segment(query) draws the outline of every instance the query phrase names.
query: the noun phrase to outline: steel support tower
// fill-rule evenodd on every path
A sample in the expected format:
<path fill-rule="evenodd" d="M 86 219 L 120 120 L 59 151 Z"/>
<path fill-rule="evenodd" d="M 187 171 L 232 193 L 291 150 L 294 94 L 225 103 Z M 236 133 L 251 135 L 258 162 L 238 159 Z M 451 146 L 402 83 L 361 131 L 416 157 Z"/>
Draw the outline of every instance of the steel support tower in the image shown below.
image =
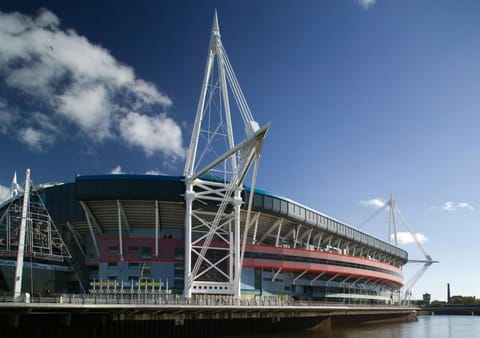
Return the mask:
<path fill-rule="evenodd" d="M 253 118 L 222 44 L 217 15 L 215 11 L 212 27 L 206 67 L 184 171 L 186 189 L 185 194 L 186 207 L 185 226 L 185 255 L 184 296 L 191 297 L 193 293 L 214 294 L 230 294 L 240 298 L 240 282 L 243 244 L 245 237 L 241 238 L 241 212 L 243 183 L 247 176 L 253 163 L 255 168 L 250 176 L 254 188 L 260 152 L 269 125 L 261 128 Z M 232 108 L 236 108 L 242 120 L 246 136 L 243 141 L 236 143 L 234 137 L 233 121 L 231 112 Z M 229 93 L 233 95 L 236 103 L 235 107 L 230 106 Z M 249 205 L 246 220 L 250 218 Z"/>
<path fill-rule="evenodd" d="M 404 285 L 401 290 L 404 295 L 403 301 L 400 298 L 400 303 L 408 305 L 410 296 L 411 296 L 413 286 L 417 283 L 420 278 L 431 265 L 440 261 L 433 260 L 431 256 L 426 252 L 420 241 L 410 225 L 399 209 L 394 199 L 393 194 L 391 194 L 390 199 L 364 222 L 359 226 L 361 227 L 378 215 L 384 210 L 388 208 L 388 235 L 387 240 L 397 246 L 398 246 L 397 228 L 397 218 L 403 223 L 411 237 L 412 237 L 425 258 L 426 259 L 414 259 L 416 260 L 409 259 L 407 263 L 419 263 L 423 264 L 420 268 Z"/>

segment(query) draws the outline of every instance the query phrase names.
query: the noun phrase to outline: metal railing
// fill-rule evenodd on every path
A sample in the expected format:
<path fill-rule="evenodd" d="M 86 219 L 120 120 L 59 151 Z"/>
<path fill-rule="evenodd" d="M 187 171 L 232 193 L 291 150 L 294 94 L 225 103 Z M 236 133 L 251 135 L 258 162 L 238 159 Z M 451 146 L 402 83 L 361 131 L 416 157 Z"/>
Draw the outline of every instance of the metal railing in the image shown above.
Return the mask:
<path fill-rule="evenodd" d="M 175 306 L 228 307 L 296 307 L 324 307 L 328 306 L 333 307 L 337 306 L 360 307 L 371 307 L 400 306 L 397 304 L 373 304 L 366 302 L 336 302 L 328 301 L 296 300 L 288 296 L 279 295 L 265 296 L 258 296 L 242 299 L 235 298 L 231 296 L 217 295 L 195 295 L 191 298 L 186 298 L 182 295 L 176 294 L 170 294 L 159 292 L 145 292 L 115 293 L 68 294 L 60 294 L 48 297 L 33 297 L 25 293 L 22 298 L 16 300 L 10 296 L 0 296 L 0 303 L 22 303 L 45 304 L 108 304 L 112 305 L 119 304 L 144 305 Z"/>

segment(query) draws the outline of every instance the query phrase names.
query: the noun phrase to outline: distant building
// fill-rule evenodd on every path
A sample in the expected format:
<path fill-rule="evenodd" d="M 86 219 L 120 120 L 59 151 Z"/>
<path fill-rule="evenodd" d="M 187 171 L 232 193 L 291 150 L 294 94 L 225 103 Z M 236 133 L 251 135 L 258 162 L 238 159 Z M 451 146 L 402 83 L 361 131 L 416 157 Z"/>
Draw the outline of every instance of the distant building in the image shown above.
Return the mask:
<path fill-rule="evenodd" d="M 431 300 L 431 294 L 427 293 L 423 294 L 423 304 L 428 305 L 430 304 Z"/>

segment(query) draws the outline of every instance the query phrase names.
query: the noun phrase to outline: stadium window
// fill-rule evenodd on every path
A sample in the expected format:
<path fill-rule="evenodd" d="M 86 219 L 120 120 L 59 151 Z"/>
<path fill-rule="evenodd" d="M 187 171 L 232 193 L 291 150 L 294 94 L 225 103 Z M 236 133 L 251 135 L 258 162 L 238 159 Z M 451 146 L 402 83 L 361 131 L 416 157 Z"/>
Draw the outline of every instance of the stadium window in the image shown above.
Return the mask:
<path fill-rule="evenodd" d="M 255 275 L 254 288 L 258 290 L 260 290 L 262 287 L 262 269 L 256 268 L 255 271 Z"/>
<path fill-rule="evenodd" d="M 183 260 L 184 258 L 184 249 L 182 248 L 175 248 L 174 254 L 174 258 L 177 260 Z"/>
<path fill-rule="evenodd" d="M 108 249 L 108 253 L 111 254 L 117 254 L 119 253 L 119 249 L 118 246 L 109 246 Z"/>
<path fill-rule="evenodd" d="M 254 195 L 254 207 L 258 208 L 262 208 L 263 206 L 263 200 L 262 196 L 255 194 Z"/>
<path fill-rule="evenodd" d="M 182 278 L 183 280 L 184 274 L 184 270 L 182 269 L 175 269 L 174 272 L 174 277 L 177 278 Z"/>
<path fill-rule="evenodd" d="M 264 199 L 264 207 L 265 209 L 270 211 L 271 209 L 272 211 L 273 205 L 273 199 L 271 197 L 267 196 L 265 196 Z"/>
<path fill-rule="evenodd" d="M 280 200 L 279 200 L 275 198 L 273 200 L 273 211 L 276 212 L 280 212 Z"/>
<path fill-rule="evenodd" d="M 141 259 L 151 259 L 151 247 L 142 247 L 141 250 Z"/>

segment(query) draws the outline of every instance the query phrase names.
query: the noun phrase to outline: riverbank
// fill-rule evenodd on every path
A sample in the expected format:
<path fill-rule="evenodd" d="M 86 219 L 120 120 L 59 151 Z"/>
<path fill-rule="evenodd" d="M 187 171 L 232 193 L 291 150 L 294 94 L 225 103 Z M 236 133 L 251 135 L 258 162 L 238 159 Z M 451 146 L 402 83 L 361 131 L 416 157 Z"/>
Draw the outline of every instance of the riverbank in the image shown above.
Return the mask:
<path fill-rule="evenodd" d="M 205 337 L 230 335 L 234 332 L 240 334 L 246 334 L 301 330 L 309 329 L 314 330 L 343 326 L 355 323 L 370 324 L 415 321 L 417 309 L 410 307 L 350 304 L 286 302 L 278 298 L 259 299 L 255 302 L 231 299 L 230 302 L 213 300 L 209 298 L 194 301 L 180 297 L 121 298 L 89 297 L 65 295 L 52 302 L 0 302 L 0 327 L 3 337 L 47 337 L 58 336 L 64 338 L 85 336 L 94 337 L 112 337 L 139 338 L 154 337 L 155 333 L 162 332 L 162 337 Z"/>

